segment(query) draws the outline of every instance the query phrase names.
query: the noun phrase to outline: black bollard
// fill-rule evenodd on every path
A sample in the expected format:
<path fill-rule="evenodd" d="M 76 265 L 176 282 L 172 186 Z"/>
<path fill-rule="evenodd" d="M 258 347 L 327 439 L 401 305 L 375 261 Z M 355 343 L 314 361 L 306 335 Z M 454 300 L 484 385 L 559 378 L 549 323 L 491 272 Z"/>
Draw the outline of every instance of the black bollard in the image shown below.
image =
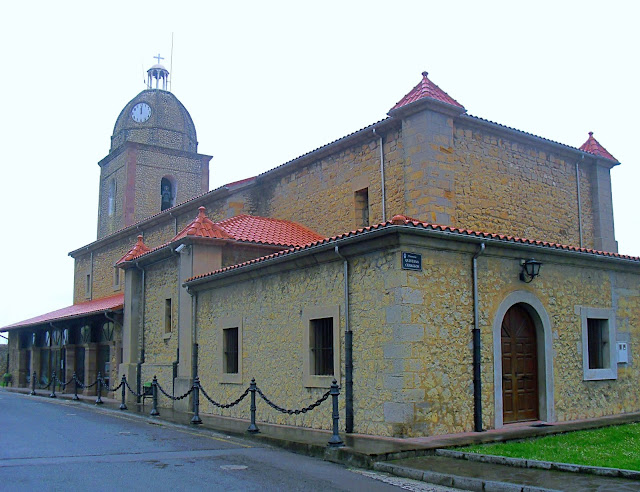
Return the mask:
<path fill-rule="evenodd" d="M 31 385 L 31 392 L 28 394 L 32 395 L 35 395 L 36 379 L 36 372 L 34 371 L 32 376 Z"/>
<path fill-rule="evenodd" d="M 334 379 L 330 388 L 330 395 L 332 396 L 333 410 L 332 416 L 333 422 L 333 434 L 331 438 L 328 443 L 329 447 L 340 447 L 344 446 L 344 444 L 340 437 L 338 432 L 339 426 L 339 419 L 338 398 L 340 393 L 339 388 L 335 379 Z"/>
<path fill-rule="evenodd" d="M 199 394 L 200 382 L 198 377 L 196 376 L 193 383 L 193 410 L 194 414 L 191 420 L 191 424 L 197 425 L 198 424 L 202 424 L 202 421 L 199 415 Z"/>
<path fill-rule="evenodd" d="M 97 398 L 94 404 L 98 405 L 103 404 L 103 402 L 101 398 L 102 388 L 102 379 L 101 372 L 98 372 L 97 381 Z"/>
<path fill-rule="evenodd" d="M 150 413 L 151 416 L 158 416 L 160 415 L 157 409 L 157 379 L 155 375 L 154 376 L 152 382 L 152 409 Z"/>
<path fill-rule="evenodd" d="M 72 399 L 77 401 L 78 399 L 79 401 L 78 392 L 78 381 L 76 373 L 74 371 L 73 375 L 74 385 L 74 395 Z"/>
<path fill-rule="evenodd" d="M 53 370 L 51 383 L 52 385 L 52 392 L 49 396 L 51 397 L 49 398 L 56 398 L 55 390 L 56 384 L 56 374 Z"/>
<path fill-rule="evenodd" d="M 123 373 L 121 385 L 122 389 L 121 398 L 121 403 L 119 409 L 122 410 L 127 410 L 127 407 L 125 401 L 126 392 L 125 394 L 126 388 L 126 377 Z"/>
<path fill-rule="evenodd" d="M 251 421 L 250 425 L 247 430 L 247 432 L 252 433 L 256 433 L 260 432 L 256 424 L 256 390 L 257 386 L 254 378 L 252 378 L 250 385 L 249 390 L 251 394 L 251 402 L 250 407 Z"/>

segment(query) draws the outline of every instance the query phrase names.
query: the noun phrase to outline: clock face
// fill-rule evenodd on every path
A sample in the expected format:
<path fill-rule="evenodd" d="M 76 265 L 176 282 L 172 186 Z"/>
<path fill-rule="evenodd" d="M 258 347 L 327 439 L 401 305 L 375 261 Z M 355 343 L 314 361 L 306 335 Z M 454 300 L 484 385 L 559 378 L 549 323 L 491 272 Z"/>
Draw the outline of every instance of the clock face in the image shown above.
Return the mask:
<path fill-rule="evenodd" d="M 139 123 L 147 121 L 151 115 L 151 107 L 146 103 L 142 102 L 137 104 L 132 108 L 131 115 L 133 120 Z"/>

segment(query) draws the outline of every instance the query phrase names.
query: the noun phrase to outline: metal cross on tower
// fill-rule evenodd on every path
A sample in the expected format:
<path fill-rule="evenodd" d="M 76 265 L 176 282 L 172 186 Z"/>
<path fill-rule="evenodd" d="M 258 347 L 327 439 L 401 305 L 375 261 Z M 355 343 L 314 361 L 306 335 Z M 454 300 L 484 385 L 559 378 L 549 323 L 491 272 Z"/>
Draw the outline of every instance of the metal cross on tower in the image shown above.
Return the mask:
<path fill-rule="evenodd" d="M 158 64 L 160 64 L 160 61 L 165 59 L 163 58 L 165 57 L 161 57 L 159 53 L 158 55 L 153 57 L 153 58 L 157 59 Z"/>

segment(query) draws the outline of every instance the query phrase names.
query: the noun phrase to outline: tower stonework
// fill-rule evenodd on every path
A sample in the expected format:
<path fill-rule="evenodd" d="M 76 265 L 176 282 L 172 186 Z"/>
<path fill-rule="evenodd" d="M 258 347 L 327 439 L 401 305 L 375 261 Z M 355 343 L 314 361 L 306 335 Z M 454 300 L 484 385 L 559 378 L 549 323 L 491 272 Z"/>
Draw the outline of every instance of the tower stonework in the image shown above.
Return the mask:
<path fill-rule="evenodd" d="M 197 139 L 195 127 L 189 113 L 179 100 L 169 91 L 157 88 L 148 88 L 127 103 L 118 117 L 114 127 L 109 154 L 98 163 L 101 168 L 99 195 L 98 228 L 97 235 L 99 239 L 127 226 L 208 191 L 210 156 L 197 153 Z M 162 73 L 167 71 L 160 64 L 149 70 Z"/>

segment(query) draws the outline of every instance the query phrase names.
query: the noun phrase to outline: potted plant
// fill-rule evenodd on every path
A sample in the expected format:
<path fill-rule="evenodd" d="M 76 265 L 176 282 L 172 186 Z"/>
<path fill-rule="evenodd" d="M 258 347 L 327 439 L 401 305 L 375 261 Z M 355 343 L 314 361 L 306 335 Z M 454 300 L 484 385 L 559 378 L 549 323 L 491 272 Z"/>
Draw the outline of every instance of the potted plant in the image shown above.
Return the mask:
<path fill-rule="evenodd" d="M 5 373 L 2 378 L 2 386 L 4 386 L 5 387 L 10 385 L 12 381 L 12 374 L 10 373 Z"/>

